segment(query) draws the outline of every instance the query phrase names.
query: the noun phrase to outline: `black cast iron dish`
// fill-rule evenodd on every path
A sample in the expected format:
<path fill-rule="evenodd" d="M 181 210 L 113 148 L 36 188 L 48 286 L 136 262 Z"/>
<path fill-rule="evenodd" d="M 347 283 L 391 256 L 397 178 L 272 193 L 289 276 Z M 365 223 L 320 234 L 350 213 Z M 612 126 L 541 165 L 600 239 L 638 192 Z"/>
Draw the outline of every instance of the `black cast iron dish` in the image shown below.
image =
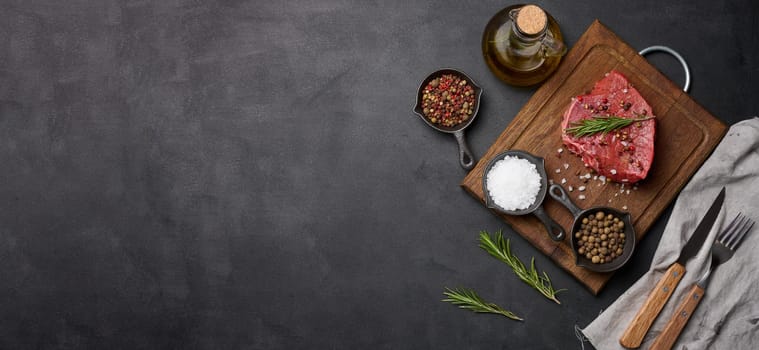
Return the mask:
<path fill-rule="evenodd" d="M 471 78 L 462 72 L 451 68 L 444 68 L 436 71 L 430 74 L 427 78 L 423 80 L 418 89 L 416 104 L 413 110 L 427 125 L 440 132 L 453 134 L 458 143 L 459 149 L 459 160 L 462 167 L 467 170 L 471 170 L 475 164 L 475 160 L 465 140 L 464 131 L 474 120 L 478 112 L 482 90 Z M 450 74 L 455 75 L 464 80 L 473 88 L 475 94 L 474 103 L 472 110 L 472 114 L 467 121 L 461 123 L 453 127 L 448 127 L 434 124 L 425 117 L 422 108 L 422 99 L 424 87 L 432 80 L 445 74 Z"/>
<path fill-rule="evenodd" d="M 487 207 L 502 213 L 510 215 L 526 215 L 532 213 L 543 223 L 551 239 L 555 241 L 562 241 L 565 236 L 565 232 L 563 228 L 551 218 L 547 215 L 542 206 L 548 188 L 547 183 L 547 176 L 545 170 L 544 159 L 523 151 L 517 150 L 509 150 L 501 153 L 492 158 L 486 166 L 482 178 L 484 196 Z M 487 175 L 496 162 L 507 156 L 514 156 L 528 161 L 535 165 L 541 178 L 541 187 L 536 198 L 534 203 L 526 209 L 513 211 L 504 209 L 495 203 L 491 197 L 487 187 Z"/>
<path fill-rule="evenodd" d="M 577 243 L 577 239 L 574 234 L 570 234 L 570 240 L 573 253 L 576 259 L 576 265 L 597 272 L 610 272 L 621 268 L 630 258 L 634 250 L 636 243 L 636 238 L 630 214 L 626 212 L 621 212 L 613 208 L 600 206 L 590 208 L 583 210 L 578 207 L 572 202 L 564 188 L 557 184 L 551 184 L 549 192 L 550 196 L 565 206 L 572 214 L 574 218 L 574 222 L 571 231 L 572 233 L 580 231 L 582 223 L 582 218 L 587 216 L 600 210 L 606 213 L 610 213 L 619 218 L 624 222 L 625 226 L 624 232 L 626 236 L 622 254 L 610 262 L 602 264 L 595 264 L 585 256 L 581 256 L 577 251 L 578 247 Z"/>

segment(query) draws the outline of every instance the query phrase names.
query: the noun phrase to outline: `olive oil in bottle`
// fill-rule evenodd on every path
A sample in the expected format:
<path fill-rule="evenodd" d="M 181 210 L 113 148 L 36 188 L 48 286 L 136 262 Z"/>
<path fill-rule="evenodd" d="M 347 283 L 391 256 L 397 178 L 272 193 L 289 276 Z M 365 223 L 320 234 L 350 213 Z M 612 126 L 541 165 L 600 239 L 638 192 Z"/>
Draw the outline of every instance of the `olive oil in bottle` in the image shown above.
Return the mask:
<path fill-rule="evenodd" d="M 513 5 L 502 10 L 494 16 L 486 26 L 482 41 L 482 48 L 485 61 L 493 73 L 502 80 L 509 84 L 517 86 L 530 86 L 544 81 L 558 66 L 566 50 L 560 30 L 557 23 L 552 16 L 536 5 Z"/>

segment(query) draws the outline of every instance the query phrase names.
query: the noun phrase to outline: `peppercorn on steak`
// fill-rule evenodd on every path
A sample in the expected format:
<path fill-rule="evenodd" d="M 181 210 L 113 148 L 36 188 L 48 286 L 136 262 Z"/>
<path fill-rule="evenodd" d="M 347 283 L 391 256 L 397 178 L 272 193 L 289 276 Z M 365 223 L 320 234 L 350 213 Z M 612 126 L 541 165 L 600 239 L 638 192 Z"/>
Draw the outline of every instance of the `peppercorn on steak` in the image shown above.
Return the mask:
<path fill-rule="evenodd" d="M 564 115 L 562 125 L 562 141 L 570 151 L 580 156 L 585 164 L 610 180 L 623 183 L 634 183 L 646 178 L 654 158 L 654 142 L 656 127 L 655 119 L 651 107 L 621 73 L 613 70 L 596 83 L 589 94 L 574 97 Z"/>

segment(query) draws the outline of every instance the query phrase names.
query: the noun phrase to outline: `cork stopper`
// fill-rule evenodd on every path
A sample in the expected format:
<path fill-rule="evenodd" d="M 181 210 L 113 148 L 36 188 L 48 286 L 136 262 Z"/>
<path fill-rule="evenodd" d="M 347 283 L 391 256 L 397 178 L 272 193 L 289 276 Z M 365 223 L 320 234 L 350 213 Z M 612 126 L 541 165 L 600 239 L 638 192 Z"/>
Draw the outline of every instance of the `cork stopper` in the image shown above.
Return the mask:
<path fill-rule="evenodd" d="M 520 9 L 517 15 L 516 22 L 517 28 L 523 33 L 530 36 L 540 34 L 545 29 L 547 22 L 547 17 L 545 12 L 539 7 L 535 5 L 526 5 Z"/>

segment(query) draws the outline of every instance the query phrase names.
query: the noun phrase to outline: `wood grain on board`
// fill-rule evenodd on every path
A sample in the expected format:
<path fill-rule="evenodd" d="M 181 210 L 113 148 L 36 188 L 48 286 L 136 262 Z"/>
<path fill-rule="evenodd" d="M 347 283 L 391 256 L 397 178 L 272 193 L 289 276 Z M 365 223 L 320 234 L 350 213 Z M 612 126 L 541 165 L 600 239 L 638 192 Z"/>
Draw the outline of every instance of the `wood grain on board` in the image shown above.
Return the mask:
<path fill-rule="evenodd" d="M 566 178 L 565 189 L 572 185 L 575 189 L 570 195 L 573 201 L 582 208 L 594 206 L 609 206 L 632 213 L 637 239 L 642 238 L 724 136 L 727 127 L 690 98 L 680 87 L 672 82 L 596 19 L 569 52 L 556 72 L 539 88 L 460 184 L 466 191 L 484 203 L 482 179 L 484 166 L 498 153 L 512 149 L 523 150 L 544 158 L 549 179 L 559 184 Z M 589 172 L 579 157 L 565 150 L 559 154 L 558 149 L 563 148 L 560 126 L 563 114 L 572 97 L 589 92 L 594 84 L 613 68 L 623 73 L 652 107 L 657 119 L 657 130 L 654 161 L 647 178 L 635 186 L 601 182 L 592 178 L 585 184 L 578 176 Z M 557 243 L 550 239 L 538 219 L 532 215 L 512 216 L 496 213 L 509 223 L 514 230 L 585 285 L 593 294 L 597 294 L 611 277 L 613 273 L 596 273 L 577 266 L 568 239 Z M 546 212 L 568 231 L 574 219 L 559 203 L 547 196 L 544 205 Z M 584 193 L 577 190 L 578 186 L 586 186 Z M 587 197 L 583 201 L 577 197 L 581 194 Z"/>

